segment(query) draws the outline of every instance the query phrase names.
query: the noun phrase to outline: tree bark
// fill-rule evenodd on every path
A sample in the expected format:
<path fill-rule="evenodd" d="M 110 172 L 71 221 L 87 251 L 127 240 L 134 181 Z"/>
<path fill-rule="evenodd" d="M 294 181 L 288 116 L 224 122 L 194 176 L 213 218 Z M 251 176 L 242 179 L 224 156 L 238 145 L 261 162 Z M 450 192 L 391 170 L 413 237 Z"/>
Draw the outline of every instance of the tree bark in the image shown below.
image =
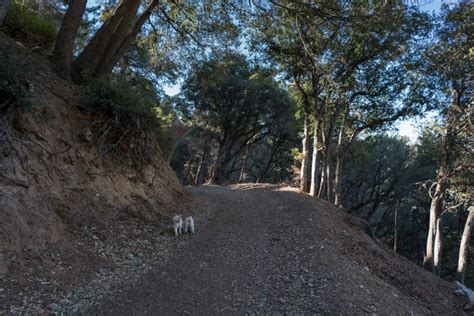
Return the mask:
<path fill-rule="evenodd" d="M 470 238 L 471 234 L 474 224 L 474 206 L 470 206 L 468 210 L 469 213 L 464 228 L 460 246 L 460 250 L 459 254 L 458 265 L 456 275 L 456 279 L 460 282 L 464 284 L 464 280 L 468 257 L 469 243 Z"/>
<path fill-rule="evenodd" d="M 102 66 L 101 63 L 111 58 L 127 35 L 131 27 L 131 24 L 137 13 L 140 2 L 140 0 L 122 0 L 110 18 L 101 26 L 73 64 L 74 71 L 73 78 L 75 81 L 80 83 L 89 77 L 97 77 L 99 74 L 99 68 Z"/>
<path fill-rule="evenodd" d="M 57 37 L 51 59 L 58 74 L 66 80 L 71 80 L 71 66 L 73 55 L 74 44 L 82 19 L 86 6 L 87 0 L 71 0 L 71 1 L 61 24 Z"/>
<path fill-rule="evenodd" d="M 320 183 L 317 197 L 323 199 L 325 198 L 325 192 L 326 194 L 325 186 L 327 182 L 326 180 L 327 176 L 326 162 L 327 162 L 325 158 L 325 153 L 322 154 L 324 155 L 323 157 L 321 171 L 321 179 Z"/>
<path fill-rule="evenodd" d="M 343 144 L 344 134 L 345 127 L 346 115 L 344 115 L 341 124 L 339 133 L 336 154 L 336 166 L 335 170 L 334 189 L 334 205 L 339 208 L 342 202 L 342 179 L 343 165 L 345 154 L 345 149 Z"/>
<path fill-rule="evenodd" d="M 11 4 L 11 0 L 0 0 L 0 26 L 4 25 L 3 24 L 3 22 L 10 8 Z"/>
<path fill-rule="evenodd" d="M 324 126 L 321 126 L 322 132 L 321 134 L 323 138 L 324 148 L 324 157 L 322 169 L 322 173 L 320 186 L 318 194 L 318 198 L 326 198 L 326 200 L 331 201 L 331 195 L 332 197 L 331 190 L 332 190 L 331 183 L 331 177 L 332 175 L 330 161 L 330 154 L 331 138 L 333 126 L 333 122 L 330 122 L 326 135 L 324 132 Z"/>
<path fill-rule="evenodd" d="M 445 185 L 444 181 L 439 181 L 436 186 L 435 193 L 431 202 L 430 211 L 429 226 L 427 240 L 426 250 L 423 265 L 425 269 L 435 272 L 434 267 L 434 248 L 436 235 L 436 231 L 437 221 L 440 213 L 443 195 L 445 191 Z"/>
<path fill-rule="evenodd" d="M 300 190 L 304 192 L 308 192 L 308 181 L 307 177 L 308 171 L 307 172 L 308 166 L 308 158 L 309 136 L 309 120 L 308 115 L 306 112 L 304 115 L 304 125 L 302 145 L 302 160 L 300 174 Z"/>
<path fill-rule="evenodd" d="M 314 128 L 313 141 L 312 165 L 311 170 L 311 176 L 310 195 L 315 197 L 318 186 L 318 181 L 319 159 L 320 154 L 319 143 L 320 119 L 316 119 Z"/>
<path fill-rule="evenodd" d="M 344 154 L 342 153 L 338 153 L 336 159 L 335 177 L 334 184 L 334 205 L 339 208 L 342 207 L 342 176 L 343 172 Z"/>
<path fill-rule="evenodd" d="M 443 217 L 439 216 L 436 223 L 436 234 L 434 246 L 434 270 L 435 274 L 440 275 L 441 273 L 442 248 L 443 244 L 443 235 L 442 222 L 442 218 Z"/>
<path fill-rule="evenodd" d="M 394 222 L 394 236 L 393 249 L 395 253 L 398 251 L 398 231 L 399 227 L 398 223 L 399 219 L 399 215 L 400 201 L 399 201 L 396 208 L 395 207 Z"/>
<path fill-rule="evenodd" d="M 117 47 L 115 50 L 111 50 L 110 56 L 104 56 L 104 60 L 99 67 L 97 72 L 99 77 L 101 75 L 106 75 L 112 72 L 113 69 L 125 54 L 135 40 L 137 36 L 141 30 L 144 24 L 148 19 L 153 11 L 159 4 L 159 0 L 153 0 L 145 9 L 135 23 L 131 31 L 123 40 Z"/>
<path fill-rule="evenodd" d="M 329 158 L 329 151 L 328 153 L 328 160 L 326 164 L 327 171 L 327 175 L 326 179 L 327 183 L 326 185 L 327 191 L 327 200 L 332 203 L 334 194 L 333 189 L 333 180 L 332 182 L 333 176 L 333 167 L 331 162 Z"/>
<path fill-rule="evenodd" d="M 249 151 L 249 145 L 247 145 L 244 157 L 242 161 L 242 164 L 240 173 L 239 178 L 239 182 L 242 182 L 244 177 L 246 162 L 248 157 Z"/>

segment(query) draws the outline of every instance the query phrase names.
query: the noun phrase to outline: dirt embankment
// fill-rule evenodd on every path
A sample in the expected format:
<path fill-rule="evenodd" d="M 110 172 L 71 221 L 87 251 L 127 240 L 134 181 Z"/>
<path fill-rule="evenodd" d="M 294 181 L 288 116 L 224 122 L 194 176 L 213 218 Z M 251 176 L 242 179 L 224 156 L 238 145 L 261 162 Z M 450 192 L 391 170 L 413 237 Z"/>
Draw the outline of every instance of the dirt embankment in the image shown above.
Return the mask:
<path fill-rule="evenodd" d="M 32 97 L 32 108 L 19 114 L 10 109 L 0 115 L 0 307 L 4 306 L 13 298 L 21 300 L 21 293 L 33 284 L 37 276 L 33 270 L 40 267 L 49 273 L 67 274 L 78 267 L 95 274 L 99 261 L 110 261 L 105 255 L 101 256 L 96 246 L 104 240 L 113 239 L 117 242 L 117 248 L 126 247 L 134 236 L 153 232 L 171 214 L 182 208 L 189 197 L 160 152 L 156 153 L 156 166 L 147 165 L 139 172 L 131 168 L 127 161 L 110 163 L 102 160 L 96 147 L 91 141 L 94 131 L 90 129 L 91 115 L 81 107 L 79 89 L 54 75 L 50 69 L 46 54 L 40 50 L 33 53 L 29 48 L 8 38 L 0 33 L 0 50 L 4 53 L 8 51 L 9 57 L 27 56 L 25 62 L 30 68 L 21 79 Z"/>

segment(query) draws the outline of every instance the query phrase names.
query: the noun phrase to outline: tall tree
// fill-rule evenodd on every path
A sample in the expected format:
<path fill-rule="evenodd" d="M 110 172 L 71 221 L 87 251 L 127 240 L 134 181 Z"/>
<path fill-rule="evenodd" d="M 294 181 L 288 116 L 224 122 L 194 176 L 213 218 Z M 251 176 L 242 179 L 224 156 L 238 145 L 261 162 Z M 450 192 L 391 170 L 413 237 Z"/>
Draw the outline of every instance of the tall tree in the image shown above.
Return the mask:
<path fill-rule="evenodd" d="M 440 272 L 440 261 L 434 262 L 435 257 L 440 257 L 442 236 L 442 230 L 437 229 L 438 221 L 443 210 L 444 197 L 454 178 L 462 172 L 472 169 L 472 161 L 468 158 L 472 153 L 461 137 L 470 131 L 470 98 L 473 92 L 472 84 L 474 69 L 471 57 L 474 40 L 469 33 L 474 24 L 474 5 L 469 1 L 462 1 L 455 5 L 444 6 L 442 15 L 443 23 L 438 33 L 439 42 L 430 48 L 429 55 L 432 65 L 432 71 L 442 80 L 441 84 L 448 92 L 446 105 L 441 109 L 446 128 L 443 132 L 443 154 L 437 174 L 429 193 L 431 198 L 429 226 L 426 247 L 426 254 L 424 260 L 424 267 L 434 272 Z M 467 149 L 468 155 L 464 154 Z"/>
<path fill-rule="evenodd" d="M 292 104 L 286 93 L 276 86 L 271 79 L 257 69 L 252 69 L 242 55 L 229 53 L 222 56 L 221 60 L 215 59 L 198 64 L 195 71 L 184 84 L 183 89 L 184 94 L 192 105 L 197 125 L 209 134 L 217 144 L 215 159 L 210 181 L 214 183 L 221 183 L 228 178 L 231 173 L 241 169 L 236 167 L 240 161 L 239 157 L 246 149 L 273 134 L 276 128 L 280 126 L 279 122 L 284 112 L 291 108 Z"/>
<path fill-rule="evenodd" d="M 71 67 L 73 56 L 74 43 L 79 29 L 86 6 L 88 0 L 71 0 L 58 33 L 51 59 L 55 65 L 57 72 L 66 79 L 69 80 L 71 76 Z"/>

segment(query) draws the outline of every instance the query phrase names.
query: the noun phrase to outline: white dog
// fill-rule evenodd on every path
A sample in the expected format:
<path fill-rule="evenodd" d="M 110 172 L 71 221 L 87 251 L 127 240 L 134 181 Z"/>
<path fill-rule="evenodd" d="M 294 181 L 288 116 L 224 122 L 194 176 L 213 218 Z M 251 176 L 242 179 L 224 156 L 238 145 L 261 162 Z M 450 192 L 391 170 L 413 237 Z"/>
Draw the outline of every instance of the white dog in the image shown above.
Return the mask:
<path fill-rule="evenodd" d="M 181 235 L 182 233 L 183 224 L 183 220 L 181 216 L 179 215 L 175 215 L 177 216 L 174 216 L 172 220 L 173 220 L 173 227 L 175 235 L 176 236 Z"/>
<path fill-rule="evenodd" d="M 193 235 L 195 232 L 194 225 L 194 221 L 192 217 L 193 216 L 189 216 L 185 218 L 184 225 L 184 232 L 186 233 L 191 232 Z"/>

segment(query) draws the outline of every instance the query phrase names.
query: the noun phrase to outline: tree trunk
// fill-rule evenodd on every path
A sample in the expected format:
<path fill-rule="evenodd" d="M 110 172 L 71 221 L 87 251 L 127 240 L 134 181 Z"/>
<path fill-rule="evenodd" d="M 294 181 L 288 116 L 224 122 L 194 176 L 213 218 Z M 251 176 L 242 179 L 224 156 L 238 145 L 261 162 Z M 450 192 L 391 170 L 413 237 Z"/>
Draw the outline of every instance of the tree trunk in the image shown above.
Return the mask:
<path fill-rule="evenodd" d="M 0 0 L 0 26 L 4 25 L 3 24 L 3 22 L 8 12 L 11 5 L 11 0 Z"/>
<path fill-rule="evenodd" d="M 460 248 L 456 278 L 459 282 L 464 283 L 465 272 L 468 258 L 469 242 L 471 234 L 474 224 L 474 206 L 470 206 L 468 210 L 469 214 L 465 224 L 461 241 Z"/>
<path fill-rule="evenodd" d="M 112 15 L 100 28 L 95 34 L 91 40 L 81 53 L 73 65 L 74 69 L 73 79 L 78 82 L 82 82 L 88 77 L 97 77 L 99 73 L 99 69 L 102 62 L 106 61 L 113 56 L 117 49 L 123 41 L 129 32 L 132 22 L 136 15 L 141 0 L 122 0 Z"/>
<path fill-rule="evenodd" d="M 399 215 L 400 201 L 399 201 L 396 208 L 395 207 L 394 222 L 394 237 L 393 248 L 394 252 L 397 252 L 398 248 L 398 231 L 399 227 L 398 223 L 399 219 Z"/>
<path fill-rule="evenodd" d="M 326 153 L 324 153 L 323 161 L 322 162 L 321 175 L 321 179 L 319 188 L 318 193 L 318 198 L 324 199 L 326 191 L 325 186 L 327 182 L 326 180 L 327 176 L 327 170 L 326 165 L 327 161 L 325 157 L 326 157 Z"/>
<path fill-rule="evenodd" d="M 335 178 L 334 183 L 334 205 L 339 208 L 342 207 L 342 175 L 343 171 L 344 155 L 342 154 L 338 154 L 336 158 Z"/>
<path fill-rule="evenodd" d="M 302 145 L 302 160 L 300 174 L 300 190 L 304 192 L 308 192 L 308 181 L 307 177 L 308 171 L 307 172 L 308 166 L 308 158 L 309 136 L 309 122 L 308 115 L 306 112 L 304 115 L 304 125 Z"/>
<path fill-rule="evenodd" d="M 445 186 L 444 181 L 439 181 L 436 186 L 435 195 L 434 195 L 431 203 L 430 210 L 429 226 L 427 240 L 426 251 L 423 264 L 424 268 L 433 272 L 435 272 L 434 267 L 434 249 L 436 234 L 437 233 L 436 229 L 438 218 L 440 213 L 443 195 L 445 191 Z"/>
<path fill-rule="evenodd" d="M 443 158 L 437 175 L 435 192 L 432 198 L 430 209 L 429 227 L 427 240 L 426 253 L 423 264 L 424 268 L 435 272 L 434 257 L 434 250 L 436 234 L 436 227 L 442 206 L 443 196 L 446 190 L 449 172 L 451 165 L 451 158 L 455 141 L 455 137 L 453 128 L 454 122 L 454 113 L 458 107 L 457 104 L 459 104 L 458 94 L 456 91 L 453 95 L 453 101 L 448 110 L 446 115 L 447 119 L 446 136 L 443 145 Z"/>
<path fill-rule="evenodd" d="M 100 66 L 97 72 L 99 76 L 102 75 L 106 75 L 112 72 L 113 69 L 125 54 L 135 40 L 137 36 L 141 30 L 144 24 L 150 16 L 152 12 L 159 4 L 159 0 L 153 0 L 145 9 L 144 11 L 137 20 L 134 25 L 131 32 L 127 35 L 114 51 L 112 50 L 109 56 L 104 56 L 104 62 Z"/>
<path fill-rule="evenodd" d="M 332 183 L 332 169 L 330 157 L 330 152 L 332 136 L 332 133 L 334 125 L 334 120 L 330 120 L 326 135 L 324 132 L 324 126 L 322 125 L 321 127 L 324 146 L 324 160 L 322 176 L 321 183 L 318 195 L 319 198 L 325 198 L 325 196 L 327 201 L 332 201 L 333 195 L 332 188 L 333 190 Z"/>
<path fill-rule="evenodd" d="M 55 69 L 61 77 L 67 80 L 71 80 L 71 66 L 73 55 L 74 44 L 82 19 L 86 6 L 87 0 L 71 0 L 67 11 L 64 17 L 58 33 L 51 59 L 54 64 Z"/>
<path fill-rule="evenodd" d="M 343 165 L 345 154 L 345 149 L 343 145 L 344 133 L 345 127 L 346 115 L 344 115 L 341 124 L 339 133 L 336 154 L 336 166 L 335 170 L 334 189 L 334 205 L 339 208 L 342 202 L 342 179 Z"/>
<path fill-rule="evenodd" d="M 329 159 L 328 160 L 326 165 L 327 171 L 327 175 L 326 179 L 327 183 L 326 185 L 327 191 L 327 200 L 330 202 L 334 201 L 333 200 L 333 186 L 332 182 L 333 176 L 333 169 L 331 161 Z M 328 153 L 328 157 L 329 158 L 329 151 Z"/>
<path fill-rule="evenodd" d="M 310 193 L 311 197 L 316 195 L 316 191 L 318 187 L 318 181 L 319 159 L 320 152 L 319 147 L 319 138 L 320 122 L 318 118 L 315 122 L 313 138 L 313 148 L 312 159 L 311 178 Z"/>
<path fill-rule="evenodd" d="M 326 191 L 325 189 L 327 174 L 327 167 L 326 169 L 327 163 L 327 152 L 326 147 L 327 149 L 327 143 L 326 136 L 324 131 L 325 127 L 323 122 L 321 122 L 321 132 L 322 142 L 324 145 L 323 156 L 321 170 L 321 178 L 318 193 L 318 198 L 324 198 L 324 195 Z"/>
<path fill-rule="evenodd" d="M 249 145 L 247 145 L 246 151 L 243 159 L 241 169 L 239 178 L 239 182 L 242 182 L 244 177 L 246 162 L 248 157 L 249 151 Z"/>
<path fill-rule="evenodd" d="M 440 275 L 441 273 L 442 248 L 443 244 L 443 235 L 442 222 L 442 218 L 441 216 L 437 218 L 436 227 L 436 234 L 434 246 L 434 268 L 435 274 Z"/>

